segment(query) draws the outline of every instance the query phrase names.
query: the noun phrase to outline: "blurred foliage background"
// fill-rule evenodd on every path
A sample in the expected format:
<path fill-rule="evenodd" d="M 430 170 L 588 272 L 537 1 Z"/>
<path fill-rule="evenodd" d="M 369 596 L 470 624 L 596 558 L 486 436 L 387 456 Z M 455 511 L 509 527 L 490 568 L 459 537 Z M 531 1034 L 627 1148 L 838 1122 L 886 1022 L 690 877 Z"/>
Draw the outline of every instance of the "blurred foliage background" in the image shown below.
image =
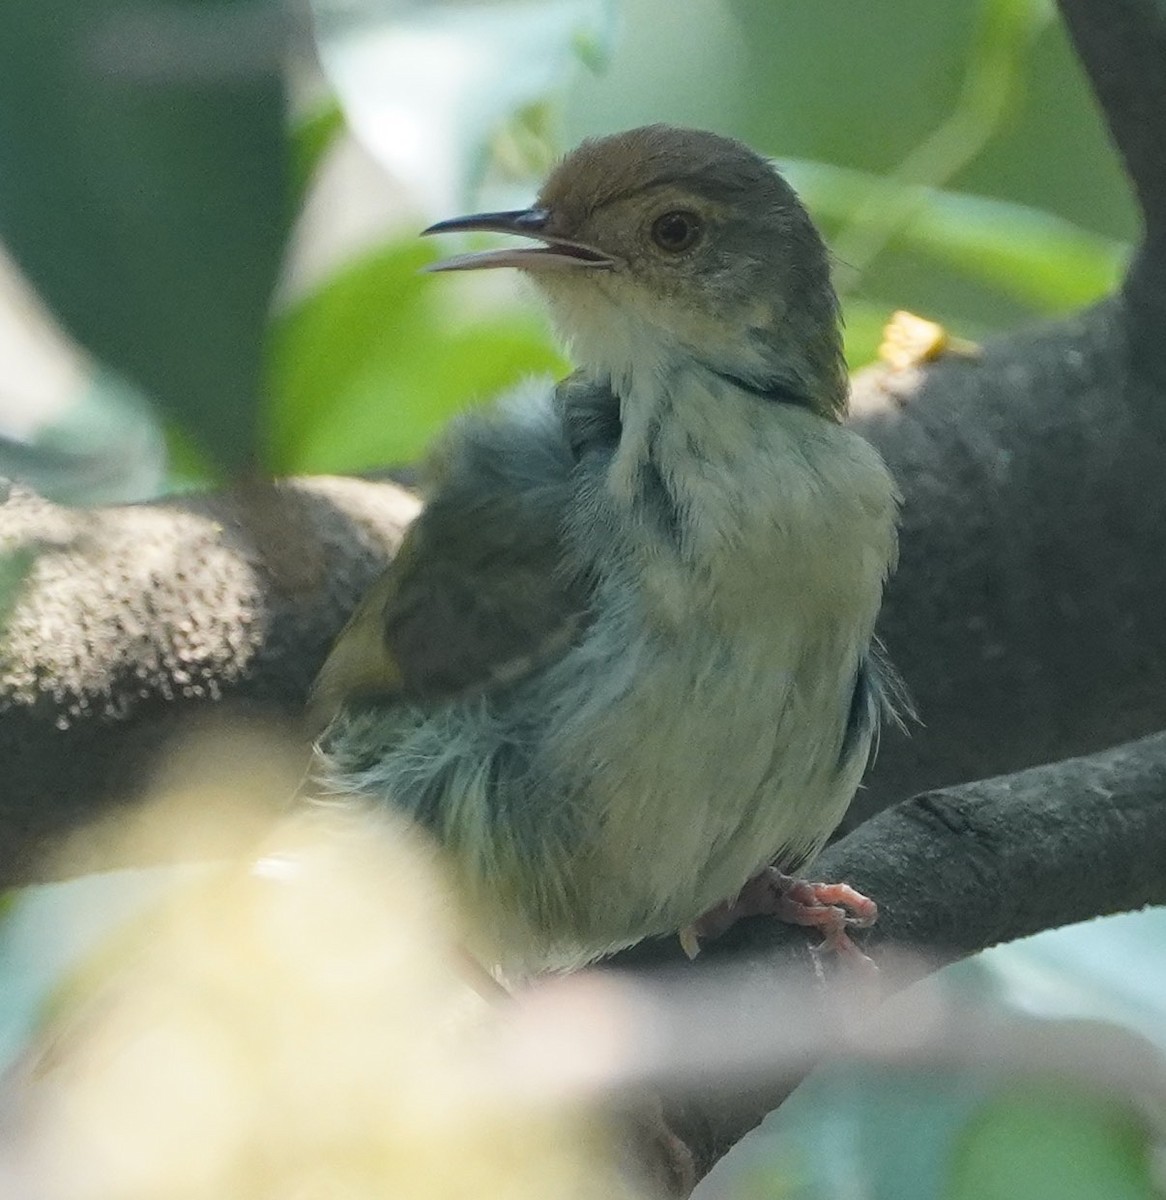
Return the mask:
<path fill-rule="evenodd" d="M 47 496 L 78 504 L 140 499 L 249 472 L 355 471 L 415 460 L 449 415 L 526 377 L 565 369 L 537 307 L 509 273 L 432 280 L 417 273 L 441 251 L 415 237 L 431 221 L 468 210 L 527 204 L 548 164 L 581 137 L 656 120 L 696 125 L 739 136 L 777 159 L 807 199 L 835 252 L 852 366 L 870 361 L 889 313 L 907 307 L 973 340 L 1076 309 L 1113 289 L 1137 232 L 1135 210 L 1050 0 L 860 3 L 849 0 L 470 0 L 317 0 L 309 12 L 252 0 L 16 0 L 0 8 L 0 386 L 0 475 L 23 479 Z M 906 1067 L 819 1071 L 775 1117 L 766 1136 L 711 1181 L 706 1196 L 1139 1198 L 1160 1194 L 1162 1126 L 1126 1103 L 1080 1098 L 1055 1084 L 1022 1092 L 993 1075 Z M 1159 1055 L 1166 1046 L 1161 913 L 1127 917 L 1005 948 L 949 974 L 945 985 L 1028 1022 L 1115 1021 Z M 148 903 L 158 889 L 130 874 L 23 893 L 0 929 L 0 1046 L 16 1062 L 72 971 L 124 916 L 127 895 Z M 0 591 L 10 595 L 28 564 L 0 558 Z"/>
<path fill-rule="evenodd" d="M 0 469 L 71 501 L 136 498 L 259 465 L 277 473 L 357 470 L 415 459 L 448 415 L 530 374 L 563 369 L 542 317 L 514 277 L 423 279 L 416 270 L 439 252 L 414 236 L 425 223 L 456 212 L 528 201 L 550 162 L 583 136 L 663 119 L 734 134 L 776 157 L 805 196 L 836 253 L 852 366 L 871 360 L 887 315 L 905 306 L 974 339 L 1090 302 L 1115 284 L 1136 229 L 1135 213 L 1086 86 L 1049 0 L 988 0 L 950 8 L 916 0 L 860 7 L 847 0 L 688 0 L 681 12 L 665 0 L 321 1 L 300 20 L 267 4 L 205 0 L 137 5 L 128 19 L 118 1 L 11 5 L 0 53 L 0 235 L 50 307 L 102 369 L 29 315 L 36 303 L 9 277 L 0 292 L 0 344 L 12 365 L 0 389 Z M 284 64 L 290 61 L 290 142 L 283 137 Z"/>

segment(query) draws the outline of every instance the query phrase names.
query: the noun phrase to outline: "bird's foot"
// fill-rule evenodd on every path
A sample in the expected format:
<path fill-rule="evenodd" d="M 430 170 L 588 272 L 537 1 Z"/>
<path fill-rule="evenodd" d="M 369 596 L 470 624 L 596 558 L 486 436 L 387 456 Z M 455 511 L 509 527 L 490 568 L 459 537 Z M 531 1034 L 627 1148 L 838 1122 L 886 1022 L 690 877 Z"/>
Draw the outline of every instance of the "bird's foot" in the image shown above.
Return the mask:
<path fill-rule="evenodd" d="M 774 916 L 788 923 L 819 930 L 824 938 L 820 949 L 828 949 L 865 972 L 873 973 L 876 969 L 872 960 L 862 952 L 849 936 L 848 929 L 870 928 L 877 920 L 878 910 L 875 902 L 847 884 L 814 882 L 797 879 L 769 866 L 747 882 L 735 900 L 723 902 L 680 932 L 681 943 L 689 957 L 695 957 L 702 939 L 719 936 L 742 918 L 752 916 Z"/>

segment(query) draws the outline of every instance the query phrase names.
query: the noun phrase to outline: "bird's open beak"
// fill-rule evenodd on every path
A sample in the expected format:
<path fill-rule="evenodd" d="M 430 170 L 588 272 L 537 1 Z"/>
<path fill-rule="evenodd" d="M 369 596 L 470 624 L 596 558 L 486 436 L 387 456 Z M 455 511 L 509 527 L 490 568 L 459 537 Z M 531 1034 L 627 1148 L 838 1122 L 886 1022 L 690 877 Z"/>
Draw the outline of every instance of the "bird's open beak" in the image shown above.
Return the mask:
<path fill-rule="evenodd" d="M 441 221 L 424 230 L 422 236 L 440 233 L 480 231 L 516 234 L 536 239 L 544 245 L 506 248 L 459 255 L 440 261 L 425 268 L 428 272 L 509 267 L 531 270 L 573 269 L 581 268 L 610 269 L 615 265 L 612 258 L 593 247 L 548 232 L 551 215 L 547 209 L 532 208 L 525 210 L 477 214 Z"/>

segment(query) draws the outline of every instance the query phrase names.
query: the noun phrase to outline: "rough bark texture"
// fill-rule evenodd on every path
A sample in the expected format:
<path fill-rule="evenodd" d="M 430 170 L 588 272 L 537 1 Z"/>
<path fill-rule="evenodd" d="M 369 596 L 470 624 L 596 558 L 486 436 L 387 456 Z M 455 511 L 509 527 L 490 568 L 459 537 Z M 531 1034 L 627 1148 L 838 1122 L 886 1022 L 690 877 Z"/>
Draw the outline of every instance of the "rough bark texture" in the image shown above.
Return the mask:
<path fill-rule="evenodd" d="M 891 586 L 880 630 L 922 714 L 923 728 L 888 738 L 850 817 L 851 825 L 884 804 L 917 790 L 1089 752 L 1166 726 L 1166 630 L 1159 618 L 1166 582 L 1166 439 L 1161 392 L 1139 375 L 1131 361 L 1128 336 L 1133 300 L 1123 295 L 1069 321 L 989 346 L 979 360 L 946 359 L 926 372 L 900 412 L 866 410 L 861 426 L 889 459 L 905 490 L 901 567 Z M 864 390 L 896 382 L 886 376 L 863 382 Z"/>
<path fill-rule="evenodd" d="M 866 372 L 855 384 L 855 422 L 881 449 L 905 493 L 901 564 L 888 598 L 881 631 L 924 717 L 908 739 L 890 735 L 849 820 L 858 827 L 822 857 L 821 874 L 847 877 L 879 898 L 884 913 L 870 945 L 926 944 L 934 964 L 997 942 L 1092 915 L 1166 900 L 1166 740 L 1154 736 L 1092 758 L 1064 761 L 1166 728 L 1166 154 L 1166 6 L 1154 0 L 1061 0 L 1061 7 L 1145 213 L 1145 237 L 1121 293 L 1076 318 L 997 340 L 976 358 L 948 358 L 910 373 Z M 0 886 L 37 878 L 42 851 L 64 831 L 141 793 L 148 762 L 170 735 L 196 715 L 237 705 L 295 718 L 329 641 L 394 548 L 412 507 L 407 495 L 388 483 L 316 480 L 263 490 L 88 512 L 64 511 L 14 488 L 0 512 L 0 545 L 38 551 L 0 653 Z M 781 1098 L 773 1093 L 689 1103 L 681 1121 L 705 1166 Z M 751 924 L 707 958 L 743 951 L 758 972 L 782 971 L 804 954 L 804 938 Z M 952 789 L 953 782 L 1012 773 L 1045 762 L 1047 768 Z"/>
<path fill-rule="evenodd" d="M 947 359 L 905 377 L 874 369 L 856 379 L 855 421 L 887 457 L 904 493 L 901 561 L 888 596 L 880 630 L 924 720 L 906 737 L 890 732 L 849 823 L 917 790 L 1086 753 L 1166 726 L 1166 623 L 1161 618 L 1166 580 L 1166 438 L 1160 389 L 1134 368 L 1128 344 L 1133 301 L 1121 295 L 1070 321 L 996 341 L 977 359 Z M 39 553 L 0 653 L 0 761 L 5 765 L 0 811 L 0 885 L 36 878 L 38 852 L 62 830 L 142 792 L 145 763 L 190 718 L 232 703 L 297 719 L 312 676 L 355 601 L 388 558 L 414 506 L 392 482 L 321 480 L 288 483 L 260 503 L 254 493 L 174 498 L 150 505 L 94 510 L 61 509 L 16 488 L 0 511 L 0 540 Z"/>
<path fill-rule="evenodd" d="M 880 901 L 879 921 L 864 939 L 864 949 L 878 962 L 890 953 L 892 966 L 882 977 L 883 990 L 905 987 L 930 971 L 994 945 L 1080 920 L 1166 902 L 1166 734 L 1157 734 L 1103 753 L 919 795 L 882 811 L 824 851 L 815 868 L 824 879 L 845 879 Z M 802 1075 L 795 1069 L 750 1089 L 689 1089 L 668 1111 L 670 1126 L 692 1153 L 698 1177 L 783 1100 Z M 781 994 L 781 980 L 806 977 L 810 963 L 804 932 L 770 919 L 744 921 L 718 942 L 709 945 L 689 971 L 698 976 L 732 962 L 756 996 Z M 674 941 L 632 951 L 623 965 L 680 965 L 683 955 Z M 832 972 L 823 987 L 853 988 L 855 979 L 844 970 Z"/>
<path fill-rule="evenodd" d="M 0 649 L 0 887 L 35 880 L 48 869 L 44 855 L 63 833 L 145 795 L 161 751 L 169 739 L 209 713 L 247 713 L 296 721 L 315 671 L 356 600 L 387 563 L 417 505 L 394 484 L 323 478 L 220 495 L 170 499 L 153 504 L 96 510 L 63 509 L 14 487 L 0 511 L 0 547 L 28 549 L 36 554 Z M 108 865 L 73 856 L 75 870 Z"/>

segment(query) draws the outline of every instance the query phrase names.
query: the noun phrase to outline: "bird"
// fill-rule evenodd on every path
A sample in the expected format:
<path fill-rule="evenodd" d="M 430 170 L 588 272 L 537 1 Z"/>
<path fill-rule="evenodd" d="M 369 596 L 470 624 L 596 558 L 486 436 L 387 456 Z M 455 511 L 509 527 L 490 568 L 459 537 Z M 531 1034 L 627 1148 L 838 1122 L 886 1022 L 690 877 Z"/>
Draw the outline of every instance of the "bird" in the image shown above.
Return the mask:
<path fill-rule="evenodd" d="M 874 632 L 885 583 L 896 561 L 898 494 L 876 449 L 845 424 L 849 389 L 828 252 L 805 207 L 772 162 L 737 140 L 704 131 L 657 124 L 584 141 L 551 171 L 531 208 L 441 220 L 426 235 L 489 231 L 526 240 L 435 262 L 434 272 L 516 268 L 540 293 L 575 367 L 561 382 L 534 381 L 452 422 L 428 462 L 424 505 L 394 560 L 361 603 L 326 660 L 311 694 L 318 794 L 406 814 L 435 840 L 471 910 L 490 914 L 487 965 L 510 977 L 573 970 L 650 937 L 680 935 L 689 952 L 741 916 L 763 911 L 821 928 L 830 944 L 854 950 L 845 930 L 872 922 L 877 905 L 844 884 L 814 884 L 795 878 L 837 828 L 863 776 L 880 721 L 896 716 L 895 689 Z"/>

